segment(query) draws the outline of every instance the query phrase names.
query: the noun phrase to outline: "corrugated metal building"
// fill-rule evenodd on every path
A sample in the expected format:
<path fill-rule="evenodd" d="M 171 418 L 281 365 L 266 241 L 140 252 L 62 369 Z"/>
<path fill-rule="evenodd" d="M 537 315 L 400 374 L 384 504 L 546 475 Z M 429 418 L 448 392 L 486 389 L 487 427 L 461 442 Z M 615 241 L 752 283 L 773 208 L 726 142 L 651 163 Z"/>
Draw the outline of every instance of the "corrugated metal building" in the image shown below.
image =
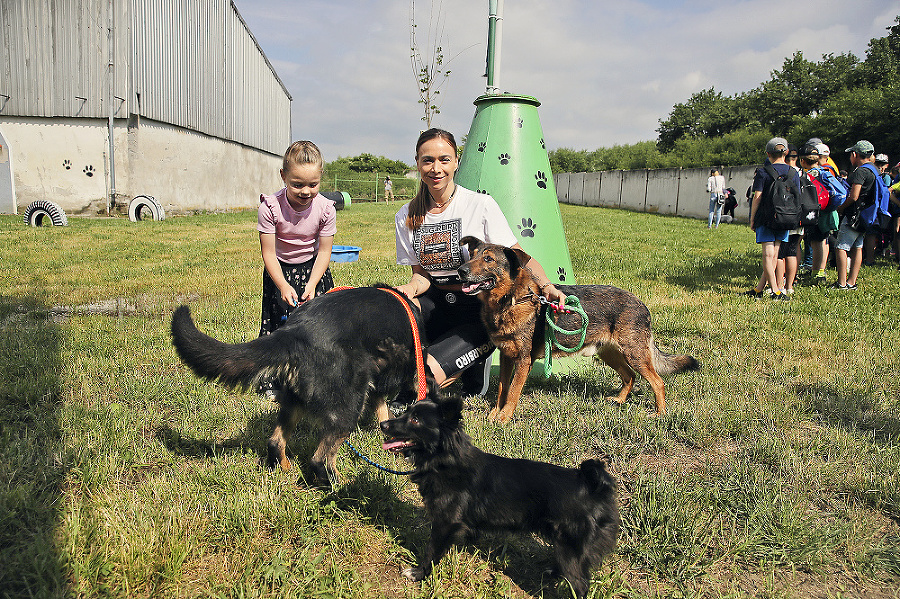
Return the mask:
<path fill-rule="evenodd" d="M 138 194 L 152 195 L 169 210 L 209 210 L 255 206 L 260 192 L 271 192 L 281 186 L 278 176 L 281 155 L 290 142 L 290 95 L 231 0 L 1 0 L 0 9 L 0 143 L 8 154 L 16 197 L 11 210 L 41 198 L 56 201 L 68 212 L 103 211 L 113 192 L 119 206 Z M 11 212 L 3 203 L 4 191 L 0 188 L 0 212 Z"/>

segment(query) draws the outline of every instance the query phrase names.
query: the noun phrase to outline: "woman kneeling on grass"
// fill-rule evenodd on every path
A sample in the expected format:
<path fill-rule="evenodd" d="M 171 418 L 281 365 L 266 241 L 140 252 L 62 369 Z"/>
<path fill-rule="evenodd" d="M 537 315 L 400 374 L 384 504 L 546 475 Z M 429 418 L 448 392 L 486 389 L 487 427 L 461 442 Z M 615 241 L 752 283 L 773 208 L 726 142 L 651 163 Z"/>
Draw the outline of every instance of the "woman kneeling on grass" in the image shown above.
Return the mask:
<path fill-rule="evenodd" d="M 462 376 L 463 394 L 483 395 L 487 388 L 490 363 L 488 359 L 494 348 L 480 317 L 481 304 L 477 297 L 463 294 L 457 269 L 469 259 L 467 248 L 458 245 L 461 238 L 470 235 L 491 243 L 522 249 L 493 197 L 463 188 L 455 183 L 454 176 L 458 167 L 457 146 L 452 133 L 439 129 L 429 129 L 419 137 L 416 147 L 416 164 L 421 180 L 419 191 L 415 198 L 398 211 L 395 218 L 397 263 L 411 267 L 411 280 L 397 288 L 420 305 L 428 339 L 427 361 L 438 385 L 447 386 Z M 566 297 L 550 281 L 536 260 L 531 259 L 527 265 L 537 278 L 545 298 L 561 303 Z"/>

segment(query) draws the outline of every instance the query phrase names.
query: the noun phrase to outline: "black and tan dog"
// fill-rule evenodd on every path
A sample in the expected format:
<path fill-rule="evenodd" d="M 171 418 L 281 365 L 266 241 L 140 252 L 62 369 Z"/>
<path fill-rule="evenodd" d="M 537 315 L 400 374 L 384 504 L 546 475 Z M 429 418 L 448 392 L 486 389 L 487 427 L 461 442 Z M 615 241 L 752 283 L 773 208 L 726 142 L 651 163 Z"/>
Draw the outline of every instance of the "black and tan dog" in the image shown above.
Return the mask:
<path fill-rule="evenodd" d="M 171 327 L 174 345 L 180 357 L 200 377 L 218 381 L 231 388 L 255 388 L 263 379 L 279 389 L 276 398 L 280 405 L 276 428 L 268 442 L 268 466 L 290 470 L 291 463 L 286 454 L 286 444 L 304 411 L 321 423 L 321 439 L 310 461 L 314 476 L 322 483 L 339 478 L 334 462 L 340 445 L 357 427 L 363 414 L 374 411 L 380 423 L 390 416 L 384 399 L 398 393 L 410 401 L 416 397 L 416 351 L 410 319 L 399 298 L 377 287 L 362 287 L 331 292 L 305 303 L 295 310 L 283 326 L 270 335 L 244 343 L 226 344 L 206 335 L 197 329 L 186 306 L 179 307 L 174 313 Z M 412 308 L 417 320 L 419 310 Z"/>
<path fill-rule="evenodd" d="M 615 549 L 620 520 L 615 494 L 615 482 L 606 469 L 605 463 L 595 459 L 586 460 L 577 468 L 566 468 L 543 462 L 507 458 L 483 452 L 474 446 L 463 430 L 461 419 L 462 401 L 457 397 L 445 398 L 433 393 L 433 399 L 417 402 L 401 417 L 380 423 L 387 438 L 383 449 L 404 454 L 415 466 L 410 478 L 418 487 L 431 521 L 430 539 L 418 565 L 403 571 L 406 577 L 418 582 L 428 576 L 453 543 L 461 542 L 469 535 L 485 529 L 538 533 L 553 544 L 557 573 L 569 581 L 576 597 L 585 598 L 589 587 L 591 570 Z"/>
<path fill-rule="evenodd" d="M 471 259 L 459 269 L 464 293 L 477 295 L 482 302 L 482 317 L 491 339 L 500 351 L 500 385 L 497 403 L 490 414 L 490 418 L 504 422 L 511 418 L 534 360 L 544 356 L 545 306 L 539 300 L 540 288 L 532 273 L 525 266 L 530 257 L 520 250 L 484 243 L 470 235 L 459 242 L 468 246 Z M 579 355 L 596 355 L 619 374 L 623 384 L 615 401 L 624 402 L 634 386 L 636 371 L 648 381 L 654 392 L 657 414 L 662 415 L 666 409 L 664 384 L 661 376 L 698 368 L 699 364 L 693 356 L 665 354 L 656 347 L 651 327 L 651 315 L 645 304 L 628 291 L 606 285 L 557 285 L 562 293 L 577 297 L 589 321 L 583 346 L 579 351 L 570 353 L 554 348 L 552 358 Z M 578 330 L 583 321 L 577 313 L 560 312 L 556 325 L 567 331 Z M 576 348 L 580 335 L 557 335 L 557 341 L 565 347 Z"/>

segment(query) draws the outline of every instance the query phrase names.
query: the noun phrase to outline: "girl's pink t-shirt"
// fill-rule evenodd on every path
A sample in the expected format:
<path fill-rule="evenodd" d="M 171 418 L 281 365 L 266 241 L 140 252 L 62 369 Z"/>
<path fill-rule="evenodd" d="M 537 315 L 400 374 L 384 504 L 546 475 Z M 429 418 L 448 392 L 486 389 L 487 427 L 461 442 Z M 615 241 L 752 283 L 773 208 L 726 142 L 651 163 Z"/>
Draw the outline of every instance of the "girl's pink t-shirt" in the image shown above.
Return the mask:
<path fill-rule="evenodd" d="M 266 234 L 275 234 L 275 242 L 276 257 L 284 263 L 299 264 L 314 258 L 318 248 L 318 241 L 320 237 L 334 236 L 336 232 L 336 211 L 334 202 L 319 193 L 314 197 L 309 207 L 299 212 L 292 207 L 286 197 L 285 188 L 273 195 L 261 194 L 258 212 L 258 232 Z"/>

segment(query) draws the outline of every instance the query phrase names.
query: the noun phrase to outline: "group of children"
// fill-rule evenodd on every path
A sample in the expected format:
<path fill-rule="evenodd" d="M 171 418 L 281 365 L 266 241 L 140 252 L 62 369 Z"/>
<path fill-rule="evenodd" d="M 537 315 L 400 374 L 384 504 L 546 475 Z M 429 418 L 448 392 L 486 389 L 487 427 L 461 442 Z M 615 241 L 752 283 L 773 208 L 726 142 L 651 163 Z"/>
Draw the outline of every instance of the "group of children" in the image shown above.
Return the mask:
<path fill-rule="evenodd" d="M 813 285 L 826 284 L 826 269 L 830 249 L 835 263 L 838 279 L 829 287 L 838 290 L 854 290 L 863 257 L 863 245 L 872 246 L 869 255 L 873 254 L 875 241 L 886 232 L 893 235 L 895 245 L 900 244 L 900 183 L 886 174 L 888 159 L 885 154 L 875 154 L 874 146 L 864 139 L 845 150 L 854 169 L 847 177 L 840 173 L 831 158 L 829 148 L 819 139 L 810 139 L 799 149 L 778 137 L 770 139 L 766 147 L 767 163 L 758 170 L 748 194 L 750 201 L 750 222 L 762 251 L 762 273 L 756 286 L 743 294 L 761 299 L 768 286 L 769 296 L 777 300 L 790 300 L 799 269 L 798 250 L 801 239 L 805 247 L 803 264 L 810 273 Z M 792 230 L 773 229 L 757 221 L 764 191 L 772 185 L 776 177 L 784 178 L 798 189 L 813 187 L 817 191 L 821 210 L 817 223 Z M 867 224 L 861 217 L 866 209 L 880 202 L 878 198 L 889 193 L 891 198 L 890 206 L 885 205 L 883 217 L 875 224 Z"/>

